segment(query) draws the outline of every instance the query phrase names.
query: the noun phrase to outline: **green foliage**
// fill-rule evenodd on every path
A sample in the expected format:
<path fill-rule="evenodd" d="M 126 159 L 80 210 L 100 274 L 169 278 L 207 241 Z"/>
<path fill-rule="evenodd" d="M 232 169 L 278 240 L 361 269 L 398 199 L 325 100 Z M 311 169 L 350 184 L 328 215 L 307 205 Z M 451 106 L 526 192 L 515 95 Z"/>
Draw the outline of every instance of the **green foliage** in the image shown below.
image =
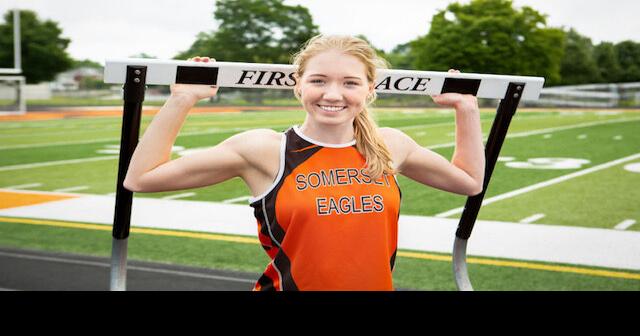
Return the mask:
<path fill-rule="evenodd" d="M 98 69 L 103 69 L 103 67 L 101 64 L 96 62 L 89 59 L 81 60 L 74 60 L 76 59 L 72 60 L 72 64 L 71 67 L 75 69 L 76 68 L 86 67 Z"/>
<path fill-rule="evenodd" d="M 565 48 L 563 57 L 561 63 L 561 84 L 566 85 L 601 82 L 600 72 L 597 64 L 593 56 L 594 52 L 594 48 L 590 39 L 579 34 L 574 29 L 570 29 L 565 36 Z"/>
<path fill-rule="evenodd" d="M 53 80 L 57 74 L 69 69 L 72 64 L 72 60 L 66 51 L 71 39 L 61 37 L 62 32 L 57 23 L 50 20 L 41 21 L 35 12 L 23 9 L 20 13 L 21 25 L 21 42 L 22 64 L 23 73 L 29 83 L 36 83 Z M 4 16 L 5 23 L 0 24 L 0 67 L 13 67 L 13 11 L 8 11 Z"/>
<path fill-rule="evenodd" d="M 282 0 L 240 0 L 236 1 L 222 0 L 216 2 L 215 19 L 220 23 L 217 31 L 206 33 L 200 33 L 192 46 L 186 51 L 175 57 L 181 59 L 199 55 L 213 57 L 217 60 L 224 61 L 269 63 L 288 63 L 292 54 L 296 52 L 303 43 L 318 33 L 318 27 L 314 25 L 310 13 L 305 7 L 285 5 Z"/>
<path fill-rule="evenodd" d="M 391 65 L 392 68 L 399 69 L 413 69 L 415 61 L 414 56 L 411 52 L 411 42 L 406 42 L 408 43 L 400 44 L 393 48 L 391 52 L 385 54 L 387 60 Z"/>
<path fill-rule="evenodd" d="M 615 45 L 615 52 L 617 55 L 619 64 L 622 70 L 621 75 L 618 80 L 620 82 L 627 82 L 640 81 L 640 43 L 636 43 L 632 41 L 624 41 Z"/>
<path fill-rule="evenodd" d="M 617 54 L 613 44 L 609 42 L 602 42 L 594 47 L 594 59 L 597 64 L 599 75 L 603 82 L 608 83 L 617 82 L 623 73 L 619 63 Z"/>
<path fill-rule="evenodd" d="M 560 78 L 560 63 L 563 48 L 564 32 L 560 29 L 546 27 L 546 17 L 526 5 L 519 10 L 514 9 L 510 0 L 474 0 L 467 4 L 454 3 L 432 17 L 431 27 L 427 35 L 411 42 L 411 52 L 414 59 L 414 67 L 419 69 L 443 71 L 454 68 L 469 72 L 512 74 L 544 76 L 548 82 L 558 82 Z"/>

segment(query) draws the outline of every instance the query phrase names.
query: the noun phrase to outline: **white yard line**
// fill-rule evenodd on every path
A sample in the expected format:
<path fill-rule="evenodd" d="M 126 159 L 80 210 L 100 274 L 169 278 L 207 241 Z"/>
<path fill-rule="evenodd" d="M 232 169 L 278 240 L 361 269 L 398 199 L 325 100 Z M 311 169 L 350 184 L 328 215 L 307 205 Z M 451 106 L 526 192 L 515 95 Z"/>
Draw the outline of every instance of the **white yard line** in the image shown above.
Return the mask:
<path fill-rule="evenodd" d="M 506 138 L 511 138 L 524 137 L 534 135 L 544 134 L 552 132 L 560 131 L 578 128 L 607 124 L 623 122 L 634 121 L 640 121 L 640 118 L 624 118 L 620 119 L 608 120 L 604 121 L 590 122 L 579 124 L 564 126 L 542 129 L 530 131 L 520 132 L 519 133 L 507 134 Z M 450 143 L 436 144 L 438 145 L 427 146 L 428 149 L 444 148 L 448 147 L 455 146 L 455 142 L 448 142 Z M 483 137 L 483 141 L 486 141 L 487 139 Z"/>
<path fill-rule="evenodd" d="M 636 220 L 630 219 L 626 219 L 615 226 L 614 229 L 619 230 L 625 230 L 627 229 L 636 223 Z"/>
<path fill-rule="evenodd" d="M 90 140 L 80 141 L 68 141 L 47 143 L 33 144 L 14 145 L 6 146 L 0 146 L 0 150 L 12 149 L 31 148 L 45 147 L 54 146 L 65 145 L 88 144 L 104 142 L 119 142 L 121 137 L 115 137 L 113 138 L 107 138 Z M 252 129 L 254 128 L 241 127 L 243 128 L 218 129 L 205 131 L 195 132 L 181 132 L 178 136 L 183 136 L 204 135 L 213 134 L 234 132 Z M 278 125 L 270 127 L 279 128 L 286 127 L 289 125 Z"/>
<path fill-rule="evenodd" d="M 618 118 L 602 121 L 598 121 L 559 127 L 543 129 L 511 134 L 506 137 L 515 137 L 526 136 L 568 129 L 620 122 L 635 121 L 640 120 L 640 118 Z M 108 138 L 80 141 L 56 142 L 51 143 L 31 144 L 0 146 L 0 150 L 44 147 L 66 145 L 87 144 L 105 142 L 120 142 L 120 137 L 114 138 Z M 238 128 L 222 130 L 198 132 L 190 132 L 180 133 L 180 136 L 202 135 L 211 134 L 232 132 L 251 129 L 253 128 Z M 424 125 L 415 125 L 400 127 L 397 129 L 405 129 L 434 126 L 437 124 L 426 124 Z M 456 144 L 454 142 L 444 144 L 431 146 L 426 148 L 439 148 L 452 146 Z M 271 127 L 278 128 L 287 127 L 291 125 L 277 125 Z M 453 124 L 453 122 L 441 123 L 444 124 Z"/>
<path fill-rule="evenodd" d="M 545 217 L 545 214 L 534 214 L 519 221 L 519 223 L 525 223 L 527 224 L 532 223 L 540 219 Z"/>
<path fill-rule="evenodd" d="M 244 197 L 232 198 L 234 199 L 228 199 L 221 202 L 223 203 L 233 203 L 237 202 L 244 201 L 251 199 L 251 196 L 242 196 Z"/>
<path fill-rule="evenodd" d="M 543 129 L 532 131 L 523 132 L 507 135 L 507 138 L 522 137 L 576 128 L 593 126 L 597 125 L 624 122 L 640 120 L 640 118 L 626 118 L 620 119 L 584 123 L 566 126 Z M 66 164 L 79 163 L 102 160 L 117 159 L 119 156 L 109 156 L 107 157 L 97 157 L 81 159 L 55 161 L 26 164 L 0 167 L 0 171 L 6 171 L 22 169 L 36 168 L 44 166 L 61 165 Z M 60 144 L 72 144 L 93 143 L 109 141 L 118 141 L 119 139 L 99 140 L 79 142 L 58 143 L 34 145 L 19 146 L 0 147 L 0 150 L 5 149 L 21 148 L 42 147 Z M 425 147 L 429 149 L 443 148 L 455 146 L 455 142 L 450 142 Z M 186 133 L 180 135 L 196 135 L 216 133 L 219 132 L 198 132 L 194 133 Z"/>
<path fill-rule="evenodd" d="M 53 190 L 53 192 L 68 192 L 81 190 L 85 190 L 91 188 L 88 186 L 77 186 L 73 187 L 64 188 Z"/>
<path fill-rule="evenodd" d="M 107 160 L 118 159 L 118 156 L 102 156 L 100 157 L 94 157 L 88 158 L 67 160 L 53 161 L 25 164 L 8 166 L 0 167 L 0 171 L 6 171 L 26 169 L 32 168 L 36 168 L 48 166 L 63 165 L 77 163 L 81 163 L 95 161 Z"/>
<path fill-rule="evenodd" d="M 484 200 L 482 204 L 484 206 L 499 201 L 517 196 L 523 194 L 552 185 L 566 181 L 570 179 L 605 169 L 619 164 L 640 158 L 640 153 L 636 153 L 636 154 L 612 161 L 608 162 L 569 174 L 561 176 L 529 186 L 492 197 Z M 458 208 L 452 209 L 436 215 L 434 217 L 446 217 L 463 212 L 464 207 L 460 207 Z"/>
<path fill-rule="evenodd" d="M 32 183 L 30 184 L 26 184 L 10 186 L 2 187 L 4 189 L 24 189 L 38 187 L 42 186 L 42 183 Z"/>
<path fill-rule="evenodd" d="M 162 199 L 168 200 L 184 198 L 191 197 L 197 194 L 194 192 L 187 192 L 189 193 L 185 193 L 173 195 L 162 197 Z"/>

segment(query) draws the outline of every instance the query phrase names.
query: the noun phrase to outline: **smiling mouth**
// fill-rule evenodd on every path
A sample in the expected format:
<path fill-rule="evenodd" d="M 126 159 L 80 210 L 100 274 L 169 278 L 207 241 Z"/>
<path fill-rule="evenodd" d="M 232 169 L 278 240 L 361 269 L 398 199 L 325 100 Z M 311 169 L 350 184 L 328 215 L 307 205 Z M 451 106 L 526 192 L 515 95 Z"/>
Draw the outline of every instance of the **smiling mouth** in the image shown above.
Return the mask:
<path fill-rule="evenodd" d="M 325 111 L 332 112 L 337 112 L 342 110 L 346 108 L 346 106 L 339 106 L 321 105 L 316 105 L 320 108 Z"/>

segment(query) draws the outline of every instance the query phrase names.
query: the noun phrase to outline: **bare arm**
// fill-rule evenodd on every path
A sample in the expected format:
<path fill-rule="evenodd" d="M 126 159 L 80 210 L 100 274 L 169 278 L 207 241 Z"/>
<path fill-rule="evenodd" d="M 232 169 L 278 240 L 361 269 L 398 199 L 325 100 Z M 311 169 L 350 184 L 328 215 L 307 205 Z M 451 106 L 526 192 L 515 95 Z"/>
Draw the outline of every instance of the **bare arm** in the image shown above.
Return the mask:
<path fill-rule="evenodd" d="M 402 174 L 421 183 L 435 187 L 439 189 L 465 195 L 476 195 L 482 191 L 484 177 L 485 159 L 478 105 L 476 98 L 470 95 L 465 95 L 454 93 L 448 93 L 432 97 L 434 101 L 442 106 L 454 107 L 456 111 L 456 146 L 450 163 L 444 157 L 419 145 L 412 139 L 403 133 L 399 136 L 403 139 L 407 154 L 399 167 Z"/>
<path fill-rule="evenodd" d="M 132 157 L 124 183 L 125 188 L 138 192 L 151 192 L 177 190 L 204 186 L 218 183 L 241 174 L 246 162 L 237 150 L 238 144 L 242 142 L 241 136 L 237 135 L 226 140 L 214 147 L 191 155 L 171 160 L 171 149 L 189 111 L 198 100 L 213 96 L 217 93 L 217 88 L 204 85 L 173 85 L 171 88 L 172 94 L 147 128 Z M 208 57 L 201 60 L 208 63 Z M 201 58 L 195 58 L 197 62 Z"/>

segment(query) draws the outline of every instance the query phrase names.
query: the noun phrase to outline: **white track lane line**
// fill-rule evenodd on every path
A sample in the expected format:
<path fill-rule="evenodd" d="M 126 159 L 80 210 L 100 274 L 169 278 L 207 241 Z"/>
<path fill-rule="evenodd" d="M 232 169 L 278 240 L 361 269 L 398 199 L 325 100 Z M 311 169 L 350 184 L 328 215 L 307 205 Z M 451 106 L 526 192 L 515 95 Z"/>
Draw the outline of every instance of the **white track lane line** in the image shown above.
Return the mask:
<path fill-rule="evenodd" d="M 157 268 L 134 266 L 128 265 L 126 269 L 141 271 L 168 274 L 175 275 L 198 278 L 212 279 L 236 282 L 249 283 L 255 284 L 256 280 L 222 276 L 189 272 L 169 270 L 165 269 Z M 16 253 L 4 252 L 0 251 L 0 255 L 10 257 L 25 259 L 48 261 L 80 265 L 108 268 L 112 267 L 110 263 L 102 262 L 97 262 L 71 259 L 59 257 L 51 257 L 39 256 Z"/>

